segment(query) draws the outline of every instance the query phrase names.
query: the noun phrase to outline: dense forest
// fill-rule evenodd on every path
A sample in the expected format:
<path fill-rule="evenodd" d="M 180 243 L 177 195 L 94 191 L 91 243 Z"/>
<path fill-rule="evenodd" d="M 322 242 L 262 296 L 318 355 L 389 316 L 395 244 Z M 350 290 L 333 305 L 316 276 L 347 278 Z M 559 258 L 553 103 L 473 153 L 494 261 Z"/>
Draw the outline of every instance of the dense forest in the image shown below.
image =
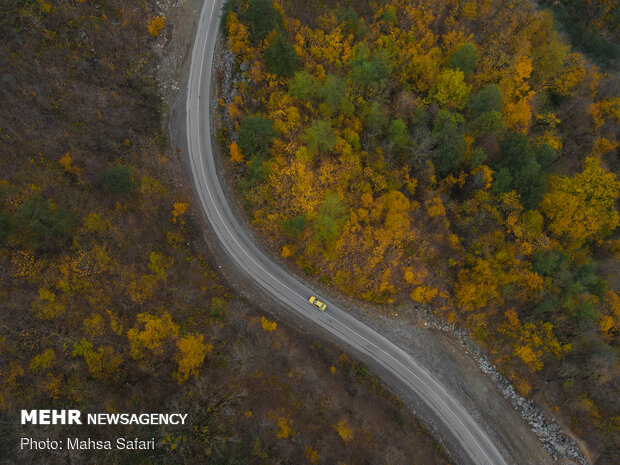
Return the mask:
<path fill-rule="evenodd" d="M 551 11 L 524 0 L 311 1 L 229 0 L 222 25 L 228 48 L 235 56 L 234 91 L 218 102 L 228 122 L 218 132 L 219 141 L 227 148 L 238 188 L 254 226 L 290 264 L 319 282 L 384 309 L 428 305 L 446 321 L 466 327 L 523 395 L 532 397 L 584 439 L 596 464 L 616 464 L 620 453 L 620 371 L 616 355 L 620 344 L 620 239 L 618 233 L 620 98 L 618 76 L 613 71 L 617 55 L 618 13 L 617 2 L 555 2 Z M 581 39 L 599 36 L 598 49 Z M 581 6 L 589 12 L 583 15 L 573 12 Z"/>
<path fill-rule="evenodd" d="M 620 3 L 614 0 L 600 0 L 596 1 L 584 0 L 565 0 L 558 2 L 551 0 L 541 0 L 540 4 L 553 10 L 558 28 L 566 34 L 567 38 L 575 48 L 585 53 L 597 64 L 601 66 L 603 70 L 613 70 L 617 71 L 620 64 Z"/>
<path fill-rule="evenodd" d="M 448 463 L 440 448 L 410 415 L 376 383 L 365 367 L 331 347 L 312 341 L 275 321 L 235 295 L 215 272 L 202 237 L 199 210 L 193 207 L 175 152 L 170 150 L 162 122 L 162 104 L 153 75 L 158 63 L 152 50 L 172 28 L 155 3 L 126 0 L 69 1 L 7 0 L 0 7 L 0 274 L 0 462 L 5 464 L 52 463 L 138 464 L 207 463 L 219 464 L 348 463 Z M 76 408 L 85 412 L 186 412 L 190 419 L 183 427 L 67 427 L 21 426 L 19 410 L 39 408 Z M 76 451 L 36 452 L 19 449 L 19 437 L 112 439 L 123 435 L 157 440 L 155 451 Z"/>

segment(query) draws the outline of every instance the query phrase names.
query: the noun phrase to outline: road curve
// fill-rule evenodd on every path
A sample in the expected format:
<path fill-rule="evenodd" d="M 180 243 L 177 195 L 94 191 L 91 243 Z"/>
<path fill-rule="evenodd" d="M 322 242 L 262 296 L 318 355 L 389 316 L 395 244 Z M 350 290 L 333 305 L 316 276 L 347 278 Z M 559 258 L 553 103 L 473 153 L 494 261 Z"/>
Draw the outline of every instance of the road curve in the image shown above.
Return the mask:
<path fill-rule="evenodd" d="M 192 53 L 187 91 L 186 110 L 187 146 L 194 183 L 205 215 L 221 247 L 238 271 L 254 280 L 256 285 L 272 300 L 287 308 L 297 321 L 305 322 L 314 332 L 321 332 L 363 361 L 389 385 L 421 408 L 430 411 L 425 416 L 442 434 L 452 450 L 462 461 L 477 465 L 506 465 L 506 461 L 484 431 L 450 393 L 407 353 L 384 337 L 319 295 L 319 299 L 327 303 L 327 310 L 322 312 L 308 302 L 309 296 L 317 294 L 282 268 L 261 251 L 234 216 L 219 180 L 214 157 L 210 127 L 210 105 L 212 64 L 215 46 L 218 35 L 220 13 L 223 0 L 205 0 L 201 12 Z"/>

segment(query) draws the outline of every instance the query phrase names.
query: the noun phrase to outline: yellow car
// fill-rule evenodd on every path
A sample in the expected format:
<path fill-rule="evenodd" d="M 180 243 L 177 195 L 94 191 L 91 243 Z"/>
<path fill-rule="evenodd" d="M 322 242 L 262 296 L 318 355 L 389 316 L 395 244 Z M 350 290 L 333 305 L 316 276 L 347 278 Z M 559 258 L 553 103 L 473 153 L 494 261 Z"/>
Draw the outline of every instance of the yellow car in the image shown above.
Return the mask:
<path fill-rule="evenodd" d="M 309 302 L 317 307 L 322 311 L 324 311 L 326 308 L 326 304 L 318 300 L 316 297 L 313 296 L 309 298 Z"/>

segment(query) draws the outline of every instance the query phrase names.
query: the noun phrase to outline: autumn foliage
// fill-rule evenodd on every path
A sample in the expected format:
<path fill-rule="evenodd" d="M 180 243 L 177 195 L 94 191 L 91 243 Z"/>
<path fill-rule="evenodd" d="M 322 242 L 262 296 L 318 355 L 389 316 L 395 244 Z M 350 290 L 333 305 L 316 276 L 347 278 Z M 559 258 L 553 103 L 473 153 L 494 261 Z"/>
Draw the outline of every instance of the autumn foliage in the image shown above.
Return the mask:
<path fill-rule="evenodd" d="M 160 33 L 164 27 L 166 18 L 162 15 L 157 17 L 153 16 L 148 22 L 147 27 L 149 34 L 154 37 L 158 37 Z"/>
<path fill-rule="evenodd" d="M 617 154 L 620 116 L 616 86 L 587 57 L 571 47 L 554 27 L 553 13 L 519 0 L 414 2 L 395 0 L 384 2 L 354 2 L 348 6 L 306 8 L 299 2 L 272 2 L 277 20 L 255 24 L 254 1 L 231 2 L 226 24 L 228 45 L 251 85 L 237 86 L 231 103 L 238 126 L 229 127 L 227 143 L 237 180 L 255 228 L 271 241 L 275 252 L 311 277 L 355 297 L 381 304 L 429 305 L 436 313 L 466 326 L 524 393 L 534 393 L 549 376 L 555 380 L 545 399 L 563 405 L 570 414 L 601 428 L 620 415 L 617 406 L 610 407 L 618 366 L 615 357 L 620 337 L 609 299 L 618 292 L 618 203 Z M 574 400 L 584 396 L 601 406 L 605 420 L 574 409 Z M 604 442 L 610 446 L 620 441 L 620 427 L 608 427 Z M 283 61 L 278 69 L 273 61 L 275 47 Z M 611 16 L 600 13 L 601 24 L 613 24 Z M 246 33 L 261 27 L 260 37 Z"/>
<path fill-rule="evenodd" d="M 75 435 L 102 441 L 117 437 L 154 437 L 157 448 L 147 451 L 86 450 L 36 451 L 39 463 L 51 464 L 154 463 L 297 463 L 306 455 L 311 463 L 383 461 L 385 444 L 418 462 L 448 463 L 426 431 L 393 401 L 351 376 L 330 374 L 329 367 L 337 363 L 339 352 L 328 346 L 314 347 L 312 339 L 266 318 L 263 330 L 260 313 L 217 276 L 205 243 L 198 207 L 192 195 L 163 127 L 164 107 L 154 71 L 168 66 L 166 44 L 190 42 L 194 32 L 184 26 L 197 15 L 189 3 L 122 0 L 52 2 L 48 1 L 10 0 L 1 3 L 0 26 L 0 254 L 0 464 L 30 463 L 33 451 L 16 447 L 22 435 L 38 437 L 42 426 L 20 424 L 20 408 L 78 409 L 85 412 L 178 412 L 188 415 L 186 425 L 76 427 L 56 425 L 44 434 L 62 442 Z M 373 419 L 353 444 L 345 445 L 331 426 L 337 418 L 351 418 L 348 412 L 358 412 L 353 420 Z M 251 132 L 238 146 L 263 148 L 269 141 L 271 124 L 258 120 L 259 138 Z M 162 40 L 154 41 L 145 24 L 155 16 L 152 26 Z M 168 13 L 170 26 L 165 29 L 161 9 Z M 361 394 L 354 399 L 346 390 Z M 402 412 L 395 422 L 393 412 Z"/>

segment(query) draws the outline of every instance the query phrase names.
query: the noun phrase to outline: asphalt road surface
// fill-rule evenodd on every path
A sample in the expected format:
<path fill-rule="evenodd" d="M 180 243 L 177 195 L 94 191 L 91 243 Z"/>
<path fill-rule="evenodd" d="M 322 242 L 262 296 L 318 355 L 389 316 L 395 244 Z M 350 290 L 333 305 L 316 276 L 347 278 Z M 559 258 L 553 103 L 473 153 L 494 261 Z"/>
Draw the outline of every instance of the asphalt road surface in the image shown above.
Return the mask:
<path fill-rule="evenodd" d="M 253 280 L 269 299 L 288 309 L 297 321 L 305 322 L 312 332 L 326 334 L 353 355 L 362 360 L 388 385 L 416 406 L 416 411 L 427 410 L 422 416 L 438 431 L 460 462 L 478 465 L 506 465 L 506 461 L 488 436 L 472 417 L 444 387 L 435 380 L 427 368 L 421 366 L 403 350 L 367 326 L 343 311 L 335 304 L 319 295 L 287 272 L 261 251 L 234 216 L 220 183 L 211 143 L 210 118 L 211 73 L 215 46 L 218 35 L 222 0 L 205 0 L 198 25 L 191 61 L 187 92 L 186 117 L 188 151 L 195 185 L 204 213 L 222 248 L 238 271 Z M 313 294 L 328 305 L 326 311 L 321 311 L 307 301 Z"/>

